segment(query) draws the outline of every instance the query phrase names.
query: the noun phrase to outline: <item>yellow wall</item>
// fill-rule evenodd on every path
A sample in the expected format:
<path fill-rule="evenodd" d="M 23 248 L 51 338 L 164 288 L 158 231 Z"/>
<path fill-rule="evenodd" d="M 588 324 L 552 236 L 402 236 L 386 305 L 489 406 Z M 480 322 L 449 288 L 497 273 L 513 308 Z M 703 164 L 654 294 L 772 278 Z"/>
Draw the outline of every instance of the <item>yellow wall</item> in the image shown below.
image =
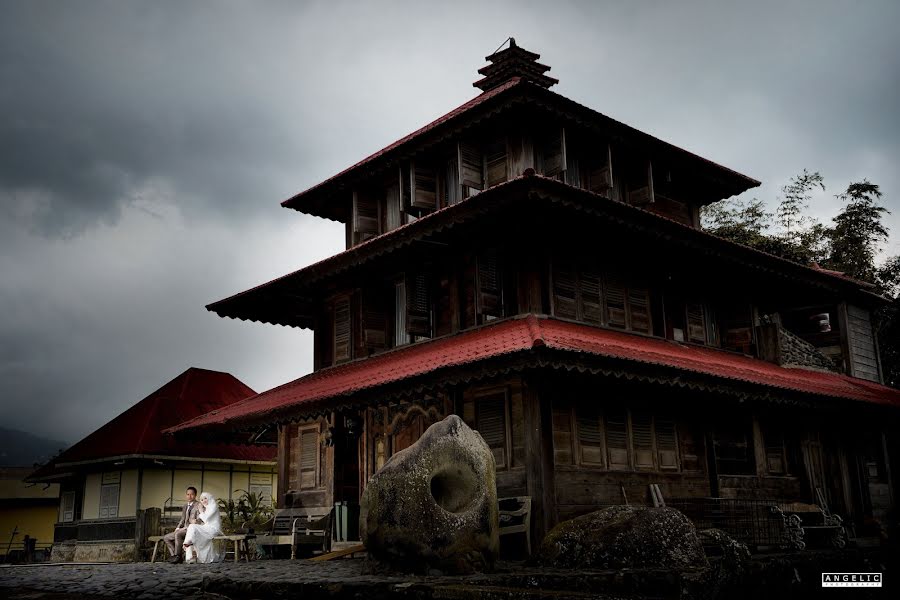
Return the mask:
<path fill-rule="evenodd" d="M 175 469 L 173 491 L 172 493 L 174 505 L 179 506 L 183 505 L 185 501 L 184 497 L 186 488 L 190 485 L 198 489 L 198 496 L 201 491 L 202 477 L 202 471 L 198 469 L 183 470 L 179 468 Z"/>
<path fill-rule="evenodd" d="M 53 541 L 54 525 L 57 519 L 57 506 L 41 506 L 37 507 L 7 508 L 0 511 L 0 555 L 5 555 L 14 528 L 18 527 L 18 533 L 13 540 L 11 549 L 18 550 L 23 548 L 22 544 L 25 535 L 36 538 L 39 544 L 49 543 Z"/>
<path fill-rule="evenodd" d="M 137 470 L 128 470 L 122 472 L 121 476 L 118 509 L 118 517 L 133 517 L 136 513 L 136 507 L 138 484 L 138 474 Z"/>
<path fill-rule="evenodd" d="M 101 473 L 91 473 L 86 475 L 83 502 L 82 518 L 86 520 L 99 518 L 100 491 L 101 485 Z"/>
<path fill-rule="evenodd" d="M 230 473 L 227 471 L 205 471 L 202 484 L 201 491 L 211 493 L 217 499 L 228 498 L 229 477 Z"/>
<path fill-rule="evenodd" d="M 163 508 L 167 500 L 172 494 L 172 474 L 170 469 L 145 469 L 143 475 L 141 494 L 141 509 L 147 509 L 152 507 Z M 176 498 L 175 505 L 180 505 L 182 498 Z"/>

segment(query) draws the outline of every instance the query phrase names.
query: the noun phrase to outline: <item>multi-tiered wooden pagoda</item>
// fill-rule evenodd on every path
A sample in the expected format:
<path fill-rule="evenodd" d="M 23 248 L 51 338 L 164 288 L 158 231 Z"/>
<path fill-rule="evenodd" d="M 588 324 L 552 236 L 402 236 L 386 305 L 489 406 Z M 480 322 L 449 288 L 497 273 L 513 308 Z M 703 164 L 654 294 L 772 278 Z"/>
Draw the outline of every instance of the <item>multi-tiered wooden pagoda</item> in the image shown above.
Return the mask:
<path fill-rule="evenodd" d="M 650 503 L 649 484 L 657 484 L 664 498 L 732 497 L 824 502 L 856 524 L 884 519 L 893 505 L 889 457 L 896 452 L 900 392 L 883 386 L 871 314 L 883 301 L 869 286 L 839 274 L 792 263 L 712 236 L 698 227 L 701 207 L 758 186 L 757 181 L 632 128 L 549 90 L 556 83 L 535 55 L 513 44 L 489 57 L 476 86 L 484 91 L 472 100 L 329 179 L 283 202 L 282 206 L 346 224 L 346 251 L 207 307 L 218 315 L 314 330 L 314 373 L 178 426 L 170 431 L 278 435 L 280 506 L 316 507 L 358 500 L 369 478 L 391 455 L 414 442 L 430 424 L 453 412 L 462 416 L 493 448 L 500 496 L 532 496 L 534 535 L 539 538 L 554 523 L 611 503 Z"/>

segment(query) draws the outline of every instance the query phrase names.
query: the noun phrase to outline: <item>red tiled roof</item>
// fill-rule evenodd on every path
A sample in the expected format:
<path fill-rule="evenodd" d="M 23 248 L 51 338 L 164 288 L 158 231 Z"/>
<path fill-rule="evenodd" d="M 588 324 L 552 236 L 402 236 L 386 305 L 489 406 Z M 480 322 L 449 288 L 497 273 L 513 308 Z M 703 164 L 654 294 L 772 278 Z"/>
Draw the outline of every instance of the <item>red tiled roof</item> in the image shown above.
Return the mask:
<path fill-rule="evenodd" d="M 764 361 L 719 350 L 641 336 L 543 317 L 527 316 L 507 320 L 455 335 L 405 347 L 368 358 L 321 370 L 258 395 L 170 428 L 167 432 L 175 432 L 198 427 L 217 426 L 264 419 L 269 416 L 316 402 L 435 372 L 441 369 L 472 363 L 508 354 L 530 351 L 542 347 L 557 351 L 576 352 L 693 372 L 718 378 L 791 391 L 900 407 L 900 391 L 863 380 L 833 373 L 781 367 Z"/>
<path fill-rule="evenodd" d="M 537 94 L 543 94 L 547 102 L 562 103 L 568 108 L 602 121 L 613 127 L 652 144 L 657 145 L 703 164 L 734 179 L 736 188 L 731 190 L 732 195 L 760 186 L 761 182 L 729 168 L 627 125 L 555 92 L 536 85 L 516 75 L 505 83 L 482 93 L 451 111 L 323 181 L 283 201 L 280 206 L 307 211 L 298 204 L 300 200 L 334 184 L 349 174 L 382 158 L 455 120 L 467 115 L 483 104 L 514 89 L 525 89 Z M 329 218 L 335 217 L 316 213 L 310 213 Z"/>
<path fill-rule="evenodd" d="M 136 455 L 153 455 L 257 461 L 275 461 L 275 447 L 214 443 L 178 439 L 162 434 L 163 430 L 212 411 L 228 406 L 255 395 L 255 391 L 230 374 L 195 368 L 190 368 L 62 453 L 41 470 L 67 464 L 113 457 Z"/>

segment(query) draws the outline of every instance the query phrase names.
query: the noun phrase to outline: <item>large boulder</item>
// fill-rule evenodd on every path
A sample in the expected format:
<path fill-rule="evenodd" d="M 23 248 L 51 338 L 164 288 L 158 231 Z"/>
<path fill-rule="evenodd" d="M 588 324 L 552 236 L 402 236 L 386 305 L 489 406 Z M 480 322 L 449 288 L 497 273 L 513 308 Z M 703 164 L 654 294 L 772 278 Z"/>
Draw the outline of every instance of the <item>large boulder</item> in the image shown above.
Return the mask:
<path fill-rule="evenodd" d="M 540 563 L 549 566 L 569 568 L 590 568 L 605 569 L 638 568 L 687 569 L 708 567 L 708 563 L 694 526 L 684 515 L 675 509 L 662 507 L 613 506 L 558 524 L 544 539 L 538 557 Z"/>
<path fill-rule="evenodd" d="M 417 572 L 466 573 L 491 570 L 499 552 L 498 509 L 494 458 L 491 451 L 480 435 L 471 429 L 455 414 L 429 427 L 416 443 L 392 456 L 368 483 L 361 501 L 360 533 L 370 557 L 378 568 Z"/>

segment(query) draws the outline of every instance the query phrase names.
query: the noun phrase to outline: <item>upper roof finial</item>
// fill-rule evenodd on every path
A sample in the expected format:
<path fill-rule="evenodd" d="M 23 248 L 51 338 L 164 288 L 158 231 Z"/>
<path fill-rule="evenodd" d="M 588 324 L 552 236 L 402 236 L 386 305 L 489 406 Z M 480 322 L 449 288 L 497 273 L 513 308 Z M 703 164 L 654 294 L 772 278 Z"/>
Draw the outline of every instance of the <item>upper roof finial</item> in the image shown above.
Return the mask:
<path fill-rule="evenodd" d="M 502 48 L 509 41 L 509 47 L 503 50 L 499 49 L 484 59 L 492 63 L 480 69 L 478 73 L 485 75 L 482 79 L 472 84 L 486 92 L 504 83 L 514 77 L 520 77 L 547 89 L 559 81 L 544 74 L 551 68 L 536 61 L 541 56 L 526 50 L 518 46 L 514 38 L 510 37 L 499 47 Z"/>

